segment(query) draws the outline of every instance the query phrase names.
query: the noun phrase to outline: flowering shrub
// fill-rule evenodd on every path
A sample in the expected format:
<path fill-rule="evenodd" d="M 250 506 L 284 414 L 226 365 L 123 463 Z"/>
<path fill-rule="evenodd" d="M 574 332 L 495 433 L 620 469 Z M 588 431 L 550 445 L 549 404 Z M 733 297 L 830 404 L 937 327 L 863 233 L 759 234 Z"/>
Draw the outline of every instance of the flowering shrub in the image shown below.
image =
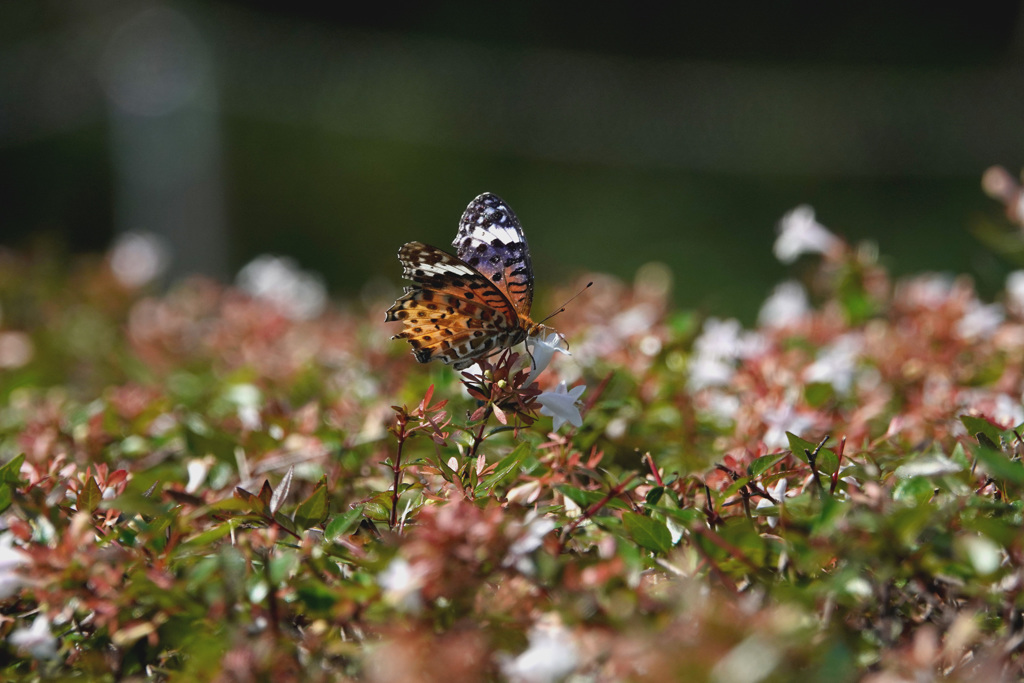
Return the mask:
<path fill-rule="evenodd" d="M 157 296 L 104 262 L 79 262 L 69 268 L 3 251 L 0 255 L 0 620 L 3 680 L 151 678 L 155 680 L 590 681 L 987 680 L 1017 680 L 1024 674 L 1022 498 L 1024 302 L 1017 273 L 998 302 L 982 302 L 967 279 L 928 274 L 892 283 L 870 245 L 848 245 L 801 206 L 781 221 L 777 256 L 815 264 L 807 279 L 782 284 L 767 298 L 756 327 L 672 310 L 669 272 L 656 264 L 643 268 L 632 285 L 599 275 L 591 292 L 556 319 L 561 333 L 497 355 L 461 372 L 416 364 L 403 344 L 386 342 L 382 301 L 368 312 L 324 305 L 315 279 L 303 274 L 286 297 L 272 296 L 256 280 L 267 271 L 279 282 L 293 279 L 288 262 L 263 259 L 237 289 L 193 279 Z"/>

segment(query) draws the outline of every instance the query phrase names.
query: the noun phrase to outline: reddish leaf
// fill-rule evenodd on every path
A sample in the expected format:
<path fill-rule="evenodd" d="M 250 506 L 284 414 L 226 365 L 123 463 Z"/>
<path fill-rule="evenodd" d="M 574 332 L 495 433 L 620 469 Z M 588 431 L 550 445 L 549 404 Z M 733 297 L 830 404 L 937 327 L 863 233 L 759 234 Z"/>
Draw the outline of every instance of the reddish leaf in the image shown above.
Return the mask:
<path fill-rule="evenodd" d="M 84 511 L 93 512 L 98 506 L 102 499 L 102 493 L 94 477 L 89 477 L 83 488 L 79 493 L 77 499 L 77 506 L 80 511 Z"/>
<path fill-rule="evenodd" d="M 265 480 L 263 485 L 258 496 L 258 498 L 262 501 L 269 507 L 271 501 L 273 497 L 273 489 L 268 480 Z"/>

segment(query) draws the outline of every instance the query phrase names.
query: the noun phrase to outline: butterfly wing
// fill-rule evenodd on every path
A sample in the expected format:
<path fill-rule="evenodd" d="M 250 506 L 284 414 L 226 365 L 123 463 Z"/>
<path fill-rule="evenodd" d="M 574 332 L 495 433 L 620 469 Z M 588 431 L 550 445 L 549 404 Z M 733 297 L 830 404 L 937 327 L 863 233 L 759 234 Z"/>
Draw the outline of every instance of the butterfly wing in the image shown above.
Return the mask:
<path fill-rule="evenodd" d="M 491 193 L 483 193 L 470 202 L 460 221 L 457 237 L 453 243 L 461 260 L 478 271 L 498 288 L 522 318 L 528 319 L 533 297 L 533 273 L 528 246 L 521 226 L 516 216 L 503 200 Z"/>
<path fill-rule="evenodd" d="M 483 274 L 462 260 L 435 247 L 419 242 L 411 242 L 402 246 L 398 255 L 403 267 L 403 276 L 414 282 L 387 312 L 386 321 L 401 321 L 404 325 L 403 331 L 392 338 L 409 340 L 417 361 L 425 363 L 436 358 L 460 370 L 499 348 L 506 348 L 521 340 L 523 335 L 516 310 L 503 293 Z"/>

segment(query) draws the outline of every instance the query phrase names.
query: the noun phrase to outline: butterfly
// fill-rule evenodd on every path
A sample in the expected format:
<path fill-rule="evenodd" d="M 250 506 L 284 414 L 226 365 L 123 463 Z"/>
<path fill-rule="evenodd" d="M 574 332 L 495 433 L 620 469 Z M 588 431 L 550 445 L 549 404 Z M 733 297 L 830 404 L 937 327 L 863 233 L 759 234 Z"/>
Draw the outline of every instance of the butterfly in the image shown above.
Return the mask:
<path fill-rule="evenodd" d="M 417 361 L 424 363 L 437 359 L 460 370 L 502 349 L 510 348 L 530 337 L 535 336 L 544 328 L 529 317 L 533 294 L 533 274 L 528 246 L 521 226 L 515 214 L 502 199 L 492 193 L 483 193 L 471 201 L 462 216 L 453 246 L 457 249 L 457 256 L 418 241 L 403 244 L 398 253 L 405 278 L 415 283 L 387 310 L 386 320 L 404 323 L 403 331 L 391 338 L 408 340 Z"/>

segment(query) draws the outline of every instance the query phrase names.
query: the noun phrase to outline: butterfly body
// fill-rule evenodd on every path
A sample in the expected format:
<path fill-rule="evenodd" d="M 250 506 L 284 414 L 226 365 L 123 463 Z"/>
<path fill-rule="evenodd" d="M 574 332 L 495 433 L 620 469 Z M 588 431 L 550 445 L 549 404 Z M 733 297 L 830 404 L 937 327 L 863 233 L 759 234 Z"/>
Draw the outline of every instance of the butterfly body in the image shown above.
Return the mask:
<path fill-rule="evenodd" d="M 405 328 L 392 339 L 408 339 L 417 361 L 425 363 L 435 359 L 462 369 L 499 350 L 511 347 L 538 333 L 542 327 L 529 317 L 533 293 L 533 275 L 527 243 L 518 219 L 508 206 L 495 195 L 486 192 L 473 200 L 464 212 L 455 241 L 458 257 L 421 242 L 409 242 L 400 248 L 398 257 L 403 267 L 403 276 L 414 282 L 387 312 L 386 320 L 402 322 Z"/>

